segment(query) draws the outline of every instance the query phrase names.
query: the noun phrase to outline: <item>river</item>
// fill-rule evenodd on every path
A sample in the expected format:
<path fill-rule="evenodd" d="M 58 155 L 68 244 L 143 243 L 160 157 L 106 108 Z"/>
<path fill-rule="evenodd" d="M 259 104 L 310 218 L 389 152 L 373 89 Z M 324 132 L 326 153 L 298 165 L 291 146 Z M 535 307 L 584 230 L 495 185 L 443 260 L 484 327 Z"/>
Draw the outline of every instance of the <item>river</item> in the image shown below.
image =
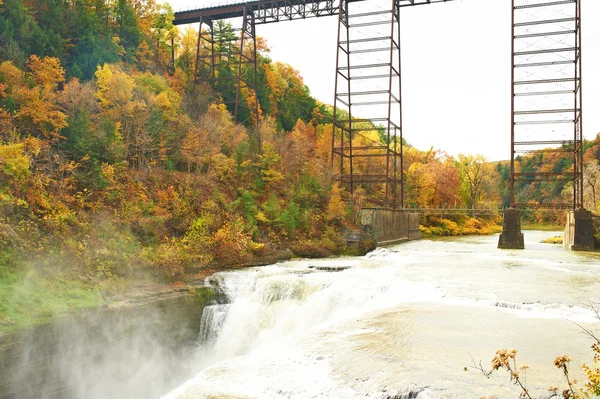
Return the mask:
<path fill-rule="evenodd" d="M 528 364 L 526 380 L 534 397 L 548 397 L 548 385 L 563 386 L 562 372 L 551 364 L 556 355 L 569 354 L 572 358 L 571 366 L 573 375 L 581 374 L 580 364 L 592 361 L 591 341 L 575 323 L 588 328 L 600 329 L 594 314 L 587 306 L 590 302 L 600 302 L 600 255 L 568 252 L 560 246 L 540 243 L 542 239 L 557 233 L 525 231 L 526 250 L 497 250 L 497 236 L 470 237 L 415 241 L 387 248 L 380 248 L 364 257 L 347 257 L 319 260 L 295 260 L 274 265 L 213 275 L 232 303 L 206 308 L 202 318 L 201 334 L 205 344 L 197 356 L 197 375 L 163 397 L 169 399 L 208 398 L 477 398 L 490 395 L 499 398 L 517 398 L 519 392 L 505 372 L 499 371 L 487 378 L 473 367 L 473 360 L 488 369 L 497 348 L 517 348 L 517 364 Z"/>

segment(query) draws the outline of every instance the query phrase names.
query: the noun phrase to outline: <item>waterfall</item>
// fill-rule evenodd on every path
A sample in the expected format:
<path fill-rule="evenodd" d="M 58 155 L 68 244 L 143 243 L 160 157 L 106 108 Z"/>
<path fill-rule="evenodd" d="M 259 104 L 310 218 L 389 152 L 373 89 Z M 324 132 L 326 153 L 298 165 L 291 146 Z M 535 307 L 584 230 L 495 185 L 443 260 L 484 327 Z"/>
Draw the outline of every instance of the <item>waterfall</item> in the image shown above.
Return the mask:
<path fill-rule="evenodd" d="M 490 237 L 452 241 L 418 242 L 388 249 L 379 249 L 364 257 L 315 260 L 296 260 L 275 265 L 218 273 L 209 278 L 209 282 L 219 293 L 219 302 L 205 308 L 201 321 L 197 375 L 165 397 L 171 399 L 193 399 L 210 397 L 319 398 L 342 397 L 352 399 L 377 398 L 400 398 L 435 399 L 446 393 L 473 393 L 467 397 L 479 397 L 492 394 L 503 397 L 492 383 L 462 370 L 470 361 L 467 352 L 484 359 L 501 346 L 510 345 L 521 349 L 526 362 L 539 350 L 547 357 L 561 351 L 565 336 L 573 333 L 574 325 L 556 321 L 569 320 L 581 323 L 596 323 L 595 314 L 583 305 L 596 298 L 600 281 L 590 278 L 595 258 L 578 259 L 573 253 L 546 248 L 518 254 L 499 252 Z M 550 362 L 537 389 L 542 393 L 556 371 Z M 584 340 L 576 331 L 574 339 Z M 548 342 L 540 341 L 539 331 Z M 576 346 L 586 349 L 588 344 Z"/>

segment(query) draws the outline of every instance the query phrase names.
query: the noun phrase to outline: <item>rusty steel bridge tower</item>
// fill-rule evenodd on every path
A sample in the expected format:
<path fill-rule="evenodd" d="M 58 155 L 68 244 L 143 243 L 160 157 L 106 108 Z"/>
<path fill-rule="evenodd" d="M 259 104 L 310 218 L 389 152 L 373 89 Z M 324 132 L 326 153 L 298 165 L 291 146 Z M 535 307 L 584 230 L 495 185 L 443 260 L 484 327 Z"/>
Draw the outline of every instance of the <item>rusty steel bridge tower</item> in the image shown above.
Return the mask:
<path fill-rule="evenodd" d="M 367 9 L 362 3 L 340 1 L 339 10 L 332 146 L 332 166 L 339 171 L 335 176 L 352 195 L 356 186 L 368 184 L 372 187 L 372 196 L 379 194 L 379 204 L 392 208 L 403 207 L 402 126 L 400 20 L 400 1 L 383 1 L 371 0 Z M 374 158 L 385 162 L 372 163 Z"/>
<path fill-rule="evenodd" d="M 591 214 L 583 209 L 583 162 L 584 144 L 583 133 L 581 4 L 581 0 L 511 0 L 512 19 L 511 24 L 511 114 L 510 209 L 505 212 L 503 231 L 499 241 L 499 248 L 524 248 L 523 236 L 520 230 L 520 209 L 561 209 L 573 211 L 568 217 L 573 220 L 573 230 L 591 230 Z M 566 202 L 544 202 L 537 204 L 519 203 L 514 189 L 521 183 L 534 184 L 545 181 L 565 181 L 572 185 L 571 199 Z M 572 162 L 572 171 L 525 170 L 515 161 L 518 155 L 532 151 L 551 153 L 568 153 Z M 576 238 L 587 236 L 586 243 L 570 242 L 570 246 L 589 247 L 593 247 L 593 234 L 573 233 Z"/>

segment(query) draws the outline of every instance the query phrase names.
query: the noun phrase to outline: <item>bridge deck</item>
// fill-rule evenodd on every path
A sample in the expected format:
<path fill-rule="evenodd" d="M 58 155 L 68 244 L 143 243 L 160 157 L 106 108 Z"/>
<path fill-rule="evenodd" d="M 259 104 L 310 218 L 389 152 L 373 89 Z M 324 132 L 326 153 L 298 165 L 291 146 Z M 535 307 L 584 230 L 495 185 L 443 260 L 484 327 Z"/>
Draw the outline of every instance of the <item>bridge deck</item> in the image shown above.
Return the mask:
<path fill-rule="evenodd" d="M 256 17 L 256 24 L 261 24 L 277 22 L 281 20 L 290 20 L 331 15 L 337 15 L 339 7 L 339 0 L 256 0 L 250 1 L 206 7 L 202 7 L 195 9 L 175 12 L 175 16 L 174 25 L 182 25 L 197 22 L 201 16 L 214 20 L 242 17 L 245 8 L 254 12 Z M 404 7 L 446 2 L 454 0 L 399 0 L 399 6 Z M 367 1 L 365 0 L 347 0 L 351 2 Z"/>

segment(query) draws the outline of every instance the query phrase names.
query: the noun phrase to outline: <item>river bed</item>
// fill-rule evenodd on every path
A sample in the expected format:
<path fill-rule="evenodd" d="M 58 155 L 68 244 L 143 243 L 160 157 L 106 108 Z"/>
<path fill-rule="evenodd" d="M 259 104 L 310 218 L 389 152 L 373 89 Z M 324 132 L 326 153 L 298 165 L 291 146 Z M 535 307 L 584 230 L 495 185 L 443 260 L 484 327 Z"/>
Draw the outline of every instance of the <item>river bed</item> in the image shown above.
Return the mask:
<path fill-rule="evenodd" d="M 516 398 L 519 392 L 505 372 L 499 371 L 487 378 L 473 367 L 473 360 L 488 369 L 497 348 L 517 348 L 517 364 L 528 364 L 526 380 L 532 394 L 539 398 L 548 397 L 548 385 L 563 386 L 562 372 L 551 364 L 555 357 L 566 353 L 572 357 L 571 369 L 574 376 L 581 375 L 580 364 L 592 361 L 591 342 L 578 325 L 593 329 L 600 329 L 596 316 L 586 305 L 600 301 L 600 255 L 568 252 L 561 246 L 539 243 L 543 239 L 557 234 L 552 232 L 525 231 L 526 250 L 497 250 L 497 236 L 470 237 L 415 241 L 374 251 L 366 256 L 318 260 L 294 260 L 269 266 L 222 273 L 212 276 L 230 299 L 231 304 L 210 306 L 204 310 L 201 332 L 205 344 L 196 355 L 198 375 L 163 397 L 168 399 L 213 398 L 475 398 L 491 395 L 500 398 Z"/>

